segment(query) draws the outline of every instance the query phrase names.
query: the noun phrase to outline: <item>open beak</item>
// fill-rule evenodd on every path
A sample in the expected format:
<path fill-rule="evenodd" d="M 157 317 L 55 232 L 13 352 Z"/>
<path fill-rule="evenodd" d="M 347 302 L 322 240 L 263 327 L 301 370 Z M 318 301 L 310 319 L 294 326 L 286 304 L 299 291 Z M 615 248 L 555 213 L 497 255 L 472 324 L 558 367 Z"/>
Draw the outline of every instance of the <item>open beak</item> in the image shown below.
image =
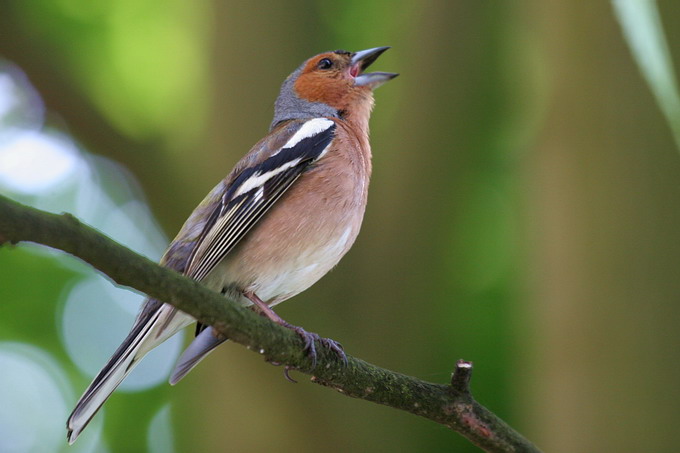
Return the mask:
<path fill-rule="evenodd" d="M 367 86 L 372 89 L 374 89 L 399 75 L 395 73 L 380 72 L 366 73 L 363 71 L 379 58 L 378 57 L 390 47 L 385 47 L 378 47 L 361 51 L 354 53 L 351 60 L 350 73 L 355 79 L 355 86 Z"/>

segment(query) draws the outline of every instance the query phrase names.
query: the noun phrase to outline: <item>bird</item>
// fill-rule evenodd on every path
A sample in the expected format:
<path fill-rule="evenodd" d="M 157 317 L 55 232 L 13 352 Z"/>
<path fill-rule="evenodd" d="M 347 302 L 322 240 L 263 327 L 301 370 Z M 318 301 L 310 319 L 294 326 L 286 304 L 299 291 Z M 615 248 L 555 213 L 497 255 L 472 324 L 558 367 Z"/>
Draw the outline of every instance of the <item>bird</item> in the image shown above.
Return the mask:
<path fill-rule="evenodd" d="M 234 302 L 254 309 L 277 323 L 293 330 L 304 339 L 306 350 L 316 364 L 315 340 L 345 358 L 341 345 L 288 323 L 277 315 L 272 307 L 306 290 L 334 267 L 353 245 L 361 227 L 367 202 L 368 186 L 372 169 L 369 139 L 369 119 L 374 103 L 373 90 L 399 74 L 365 71 L 388 47 L 376 47 L 356 52 L 340 50 L 325 52 L 309 58 L 284 80 L 274 106 L 274 116 L 268 134 L 256 144 L 214 188 L 190 215 L 160 260 L 160 264 L 196 280 Z M 72 444 L 121 382 L 148 352 L 196 320 L 170 305 L 149 297 L 144 303 L 128 335 L 79 399 L 67 422 L 67 441 Z M 198 322 L 196 328 L 196 337 L 179 358 L 169 380 L 171 385 L 176 384 L 208 354 L 227 339 L 211 327 Z"/>

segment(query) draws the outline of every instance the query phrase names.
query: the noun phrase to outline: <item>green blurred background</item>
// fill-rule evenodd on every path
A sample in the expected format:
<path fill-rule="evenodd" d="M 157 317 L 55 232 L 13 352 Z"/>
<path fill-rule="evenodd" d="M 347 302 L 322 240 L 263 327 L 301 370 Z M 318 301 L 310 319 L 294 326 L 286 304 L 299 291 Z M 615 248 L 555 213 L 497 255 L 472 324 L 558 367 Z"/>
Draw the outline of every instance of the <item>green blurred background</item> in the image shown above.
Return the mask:
<path fill-rule="evenodd" d="M 0 3 L 0 190 L 13 198 L 55 211 L 69 211 L 155 260 L 196 204 L 268 128 L 274 100 L 283 79 L 307 57 L 325 50 L 393 46 L 374 67 L 402 75 L 378 91 L 372 126 L 374 173 L 364 227 L 356 245 L 333 273 L 277 311 L 289 321 L 340 341 L 351 354 L 390 369 L 445 384 L 457 358 L 475 362 L 472 387 L 477 399 L 549 452 L 656 452 L 676 450 L 680 407 L 680 159 L 673 132 L 680 138 L 680 115 L 669 56 L 680 62 L 680 2 L 658 1 L 660 21 L 654 22 L 655 1 L 580 2 L 527 0 L 512 2 L 437 1 L 385 2 L 123 0 L 95 2 L 76 0 L 14 1 Z M 217 351 L 175 388 L 164 382 L 182 341 L 179 337 L 150 361 L 149 370 L 115 394 L 75 446 L 65 447 L 65 419 L 80 393 L 126 333 L 141 296 L 116 288 L 74 259 L 34 247 L 0 248 L 0 452 L 379 451 L 479 451 L 450 430 L 415 416 L 342 396 L 301 379 L 293 386 L 259 356 L 231 343 Z"/>

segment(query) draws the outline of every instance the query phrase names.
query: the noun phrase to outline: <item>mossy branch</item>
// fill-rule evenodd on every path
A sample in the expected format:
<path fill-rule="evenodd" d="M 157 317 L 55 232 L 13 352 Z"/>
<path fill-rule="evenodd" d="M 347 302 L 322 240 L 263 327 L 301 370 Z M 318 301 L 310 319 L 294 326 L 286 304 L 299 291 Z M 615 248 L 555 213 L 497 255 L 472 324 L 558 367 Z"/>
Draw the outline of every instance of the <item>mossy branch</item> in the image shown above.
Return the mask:
<path fill-rule="evenodd" d="M 209 290 L 193 280 L 161 266 L 117 243 L 68 214 L 56 215 L 22 205 L 0 195 L 0 244 L 27 241 L 41 244 L 64 251 L 88 263 L 119 284 L 133 288 L 173 305 L 204 323 L 211 325 L 228 338 L 262 354 L 267 361 L 280 364 L 310 375 L 313 382 L 332 388 L 345 395 L 385 405 L 424 417 L 457 431 L 486 452 L 539 452 L 537 448 L 495 415 L 474 400 L 468 386 L 472 369 L 470 362 L 458 361 L 450 385 L 431 383 L 384 369 L 347 355 L 348 363 L 344 364 L 334 353 L 318 348 L 318 363 L 315 369 L 303 350 L 304 344 L 299 336 L 250 310 L 228 302 L 220 295 Z"/>

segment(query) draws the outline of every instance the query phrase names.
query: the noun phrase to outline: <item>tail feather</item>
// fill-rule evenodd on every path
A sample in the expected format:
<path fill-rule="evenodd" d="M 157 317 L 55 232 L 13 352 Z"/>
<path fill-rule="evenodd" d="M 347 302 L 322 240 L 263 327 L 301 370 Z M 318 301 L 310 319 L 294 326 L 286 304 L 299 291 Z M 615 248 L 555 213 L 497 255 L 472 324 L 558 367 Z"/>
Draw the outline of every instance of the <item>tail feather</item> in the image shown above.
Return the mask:
<path fill-rule="evenodd" d="M 218 337 L 212 327 L 207 327 L 200 332 L 179 358 L 169 380 L 170 385 L 174 385 L 190 372 L 194 367 L 214 349 L 227 339 Z"/>
<path fill-rule="evenodd" d="M 113 392 L 146 354 L 179 330 L 190 323 L 193 319 L 187 315 L 174 309 L 169 305 L 164 305 L 157 310 L 149 314 L 142 319 L 138 319 L 131 331 L 107 363 L 94 379 L 77 403 L 67 422 L 67 437 L 69 444 L 72 444 Z"/>

